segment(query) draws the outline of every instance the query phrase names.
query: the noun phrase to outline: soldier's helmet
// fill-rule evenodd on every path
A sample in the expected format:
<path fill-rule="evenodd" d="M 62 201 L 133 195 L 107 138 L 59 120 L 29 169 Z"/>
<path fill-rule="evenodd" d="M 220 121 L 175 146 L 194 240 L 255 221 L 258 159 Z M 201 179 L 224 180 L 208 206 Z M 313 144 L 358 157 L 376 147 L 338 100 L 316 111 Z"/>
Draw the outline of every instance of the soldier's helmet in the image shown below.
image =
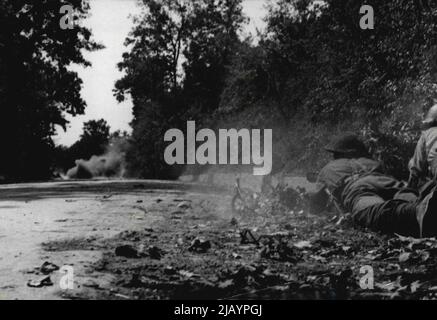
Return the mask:
<path fill-rule="evenodd" d="M 340 136 L 336 138 L 330 143 L 324 149 L 329 152 L 335 153 L 352 154 L 367 155 L 368 151 L 366 147 L 359 137 L 354 134 L 348 133 Z"/>
<path fill-rule="evenodd" d="M 437 125 L 437 104 L 435 104 L 428 110 L 427 114 L 422 122 L 423 124 L 428 126 Z"/>

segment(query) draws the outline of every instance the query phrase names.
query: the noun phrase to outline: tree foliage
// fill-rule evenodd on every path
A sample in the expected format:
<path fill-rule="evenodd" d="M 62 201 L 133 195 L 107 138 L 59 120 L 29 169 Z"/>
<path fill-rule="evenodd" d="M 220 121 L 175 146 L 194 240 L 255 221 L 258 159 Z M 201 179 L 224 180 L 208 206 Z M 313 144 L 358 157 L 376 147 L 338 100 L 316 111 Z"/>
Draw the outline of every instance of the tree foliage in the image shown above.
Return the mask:
<path fill-rule="evenodd" d="M 218 108 L 227 73 L 225 69 L 229 66 L 233 53 L 233 49 L 239 42 L 238 33 L 244 20 L 242 13 L 241 0 L 145 0 L 141 2 L 144 13 L 135 19 L 135 26 L 125 44 L 131 49 L 123 55 L 123 60 L 118 66 L 126 75 L 115 84 L 115 95 L 121 102 L 129 93 L 134 104 L 132 151 L 128 153 L 128 162 L 144 177 L 165 177 L 174 175 L 168 166 L 164 164 L 163 156 L 165 147 L 163 139 L 165 131 L 170 128 L 183 128 L 186 119 L 201 121 Z"/>
<path fill-rule="evenodd" d="M 104 119 L 98 120 L 91 120 L 84 123 L 83 128 L 83 132 L 81 135 L 79 140 L 70 147 L 69 152 L 71 155 L 73 160 L 82 159 L 88 160 L 91 156 L 96 155 L 100 155 L 104 153 L 110 139 L 110 127 Z"/>
<path fill-rule="evenodd" d="M 235 61 L 224 92 L 222 109 L 232 106 L 233 110 L 241 110 L 257 104 L 271 105 L 272 101 L 285 126 L 296 119 L 306 122 L 308 140 L 299 135 L 299 140 L 306 142 L 305 151 L 297 155 L 308 164 L 315 164 L 307 159 L 312 155 L 316 158 L 323 145 L 330 138 L 329 131 L 325 131 L 326 126 L 332 128 L 331 135 L 339 124 L 354 130 L 359 129 L 377 156 L 384 160 L 388 168 L 393 173 L 402 176 L 406 174 L 406 164 L 420 132 L 418 125 L 423 108 L 436 97 L 437 27 L 437 6 L 432 2 L 395 0 L 385 1 L 370 0 L 365 3 L 373 7 L 375 14 L 375 30 L 361 30 L 359 21 L 362 16 L 359 12 L 363 2 L 358 0 L 328 0 L 324 1 L 298 0 L 278 0 L 271 4 L 267 18 L 267 29 L 262 35 L 259 46 L 246 48 Z M 261 91 L 265 93 L 258 98 L 252 93 Z M 319 132 L 309 128 L 321 128 Z M 324 139 L 322 132 L 329 134 Z"/>
<path fill-rule="evenodd" d="M 117 98 L 122 99 L 130 92 L 134 101 L 133 142 L 136 161 L 134 165 L 146 169 L 141 172 L 143 176 L 158 176 L 169 168 L 162 165 L 163 134 L 169 127 L 182 127 L 187 119 L 205 122 L 212 118 L 239 119 L 240 126 L 274 126 L 276 134 L 274 150 L 281 150 L 280 158 L 287 157 L 303 166 L 318 166 L 324 159 L 322 146 L 338 131 L 359 131 L 365 138 L 375 155 L 385 162 L 389 171 L 401 177 L 406 174 L 406 162 L 411 155 L 420 130 L 418 126 L 422 111 L 436 96 L 437 28 L 437 5 L 428 1 L 398 0 L 381 1 L 369 0 L 365 4 L 373 6 L 375 14 L 375 30 L 360 29 L 360 8 L 365 3 L 359 0 L 272 0 L 266 18 L 267 26 L 256 45 L 250 39 L 240 40 L 238 34 L 245 21 L 241 8 L 241 1 L 219 0 L 178 1 L 174 0 L 154 1 L 142 1 L 146 12 L 136 20 L 136 25 L 127 42 L 131 49 L 118 66 L 127 73 L 116 85 Z"/>
<path fill-rule="evenodd" d="M 68 68 L 70 64 L 89 65 L 83 56 L 82 50 L 95 50 L 101 47 L 91 39 L 91 31 L 78 25 L 72 30 L 62 30 L 59 25 L 59 21 L 62 16 L 59 12 L 61 6 L 68 3 L 61 1 L 42 0 L 38 1 L 13 0 L 0 0 L 0 20 L 2 24 L 0 32 L 0 140 L 4 151 L 0 160 L 0 172 L 9 179 L 34 179 L 47 178 L 50 174 L 51 159 L 53 154 L 53 143 L 51 138 L 57 125 L 66 128 L 65 114 L 77 115 L 83 113 L 86 105 L 80 95 L 81 81 L 76 73 Z M 85 17 L 89 8 L 86 1 L 72 0 L 68 2 L 75 8 L 75 18 L 79 20 Z"/>

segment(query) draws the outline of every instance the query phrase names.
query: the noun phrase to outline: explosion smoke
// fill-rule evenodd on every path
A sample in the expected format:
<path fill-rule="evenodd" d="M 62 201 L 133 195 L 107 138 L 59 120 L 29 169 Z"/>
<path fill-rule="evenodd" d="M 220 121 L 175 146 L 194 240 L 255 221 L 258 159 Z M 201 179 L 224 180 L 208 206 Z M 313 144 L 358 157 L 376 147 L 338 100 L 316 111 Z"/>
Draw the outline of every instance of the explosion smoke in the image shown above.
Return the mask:
<path fill-rule="evenodd" d="M 105 177 L 106 178 L 123 178 L 125 174 L 125 154 L 124 149 L 126 142 L 121 139 L 117 139 L 109 144 L 105 153 L 105 154 L 99 156 L 95 155 L 88 160 L 79 159 L 75 161 L 76 166 L 67 171 L 66 176 L 67 179 L 88 179 Z"/>

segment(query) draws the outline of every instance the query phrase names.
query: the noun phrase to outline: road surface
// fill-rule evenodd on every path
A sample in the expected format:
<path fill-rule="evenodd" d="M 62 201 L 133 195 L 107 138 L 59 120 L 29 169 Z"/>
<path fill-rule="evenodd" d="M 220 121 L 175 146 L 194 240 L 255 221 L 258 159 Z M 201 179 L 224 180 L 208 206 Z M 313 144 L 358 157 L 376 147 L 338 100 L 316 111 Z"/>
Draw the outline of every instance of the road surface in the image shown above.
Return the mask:
<path fill-rule="evenodd" d="M 174 210 L 181 201 L 208 197 L 223 198 L 217 190 L 174 182 L 135 180 L 113 181 L 72 181 L 26 184 L 0 185 L 0 299 L 44 299 L 81 298 L 86 291 L 86 298 L 93 298 L 93 288 L 105 288 L 117 295 L 116 291 L 109 288 L 114 280 L 110 273 L 101 273 L 90 267 L 100 260 L 105 250 L 105 239 L 110 239 L 124 232 L 141 231 L 153 227 L 164 219 L 163 212 Z M 38 281 L 47 276 L 39 269 L 44 262 L 49 262 L 59 266 L 73 266 L 74 290 L 62 290 L 60 284 L 64 274 L 56 270 L 48 274 L 53 285 L 38 287 L 28 287 L 29 281 Z"/>

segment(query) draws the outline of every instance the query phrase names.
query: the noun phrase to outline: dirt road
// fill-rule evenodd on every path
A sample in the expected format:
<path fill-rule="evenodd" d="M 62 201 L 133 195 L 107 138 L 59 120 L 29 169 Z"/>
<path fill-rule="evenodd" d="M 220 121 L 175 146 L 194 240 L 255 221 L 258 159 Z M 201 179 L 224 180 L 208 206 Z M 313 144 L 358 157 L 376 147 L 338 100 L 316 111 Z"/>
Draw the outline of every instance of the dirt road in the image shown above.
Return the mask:
<path fill-rule="evenodd" d="M 230 207 L 232 194 L 222 189 L 186 183 L 134 180 L 130 181 L 74 181 L 0 186 L 0 299 L 275 299 L 437 299 L 437 239 L 414 239 L 392 236 L 385 236 L 354 228 L 349 218 L 329 213 L 311 215 L 304 210 L 276 207 L 275 202 L 266 202 L 253 216 L 246 218 L 233 216 Z M 67 278 L 58 269 L 64 266 L 72 267 L 72 288 L 63 288 L 60 284 Z M 363 268 L 372 270 L 372 288 L 362 288 Z"/>
<path fill-rule="evenodd" d="M 95 297 L 96 288 L 105 288 L 109 290 L 114 279 L 111 274 L 96 271 L 91 266 L 101 260 L 105 250 L 113 249 L 105 247 L 105 241 L 115 237 L 125 231 L 132 232 L 152 229 L 166 218 L 163 212 L 167 213 L 178 208 L 177 205 L 183 200 L 205 199 L 209 189 L 189 188 L 187 184 L 154 181 L 132 180 L 130 181 L 78 181 L 7 185 L 0 186 L 0 299 L 53 299 L 81 297 Z M 56 270 L 48 274 L 53 285 L 34 288 L 28 286 L 28 282 L 42 279 L 47 276 L 39 269 L 44 262 L 49 262 L 61 267 L 70 264 L 74 269 L 74 290 L 61 290 L 59 283 L 63 274 Z"/>

